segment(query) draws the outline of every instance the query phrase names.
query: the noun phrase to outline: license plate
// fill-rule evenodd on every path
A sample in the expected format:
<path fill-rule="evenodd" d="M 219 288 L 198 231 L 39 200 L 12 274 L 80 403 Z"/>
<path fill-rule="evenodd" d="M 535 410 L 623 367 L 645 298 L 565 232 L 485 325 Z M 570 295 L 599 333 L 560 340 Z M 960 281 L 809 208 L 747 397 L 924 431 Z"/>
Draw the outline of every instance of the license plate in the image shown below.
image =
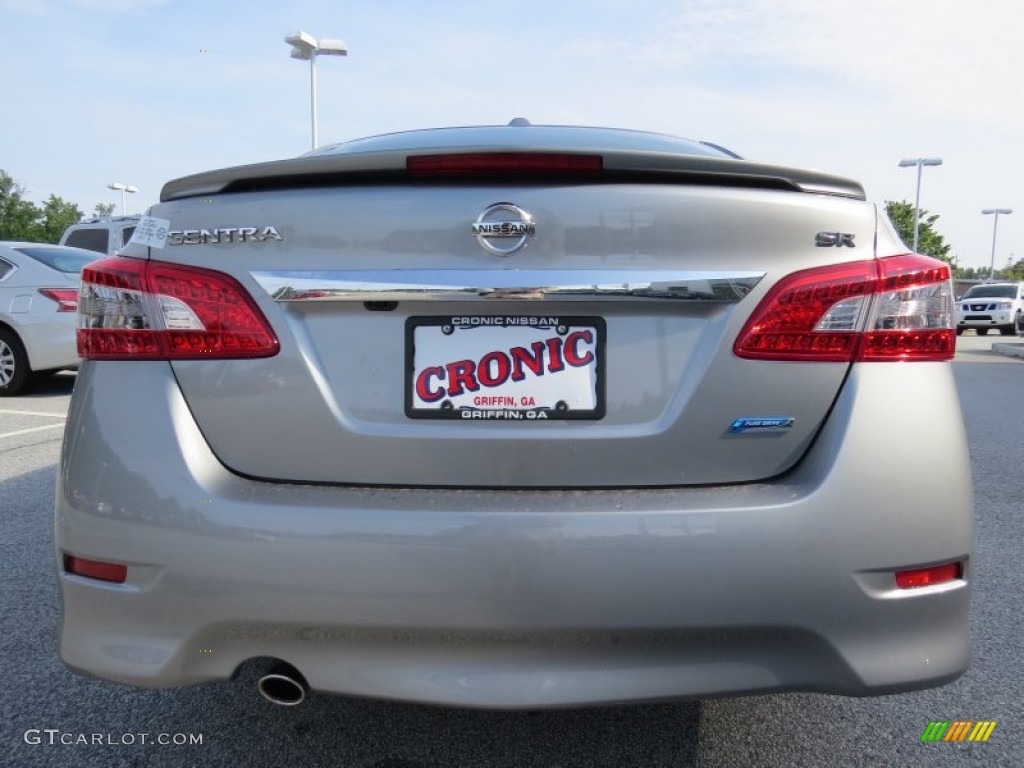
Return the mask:
<path fill-rule="evenodd" d="M 604 355 L 605 321 L 597 317 L 465 315 L 409 318 L 406 323 L 406 415 L 412 418 L 476 420 L 534 420 L 601 419 L 604 415 Z"/>

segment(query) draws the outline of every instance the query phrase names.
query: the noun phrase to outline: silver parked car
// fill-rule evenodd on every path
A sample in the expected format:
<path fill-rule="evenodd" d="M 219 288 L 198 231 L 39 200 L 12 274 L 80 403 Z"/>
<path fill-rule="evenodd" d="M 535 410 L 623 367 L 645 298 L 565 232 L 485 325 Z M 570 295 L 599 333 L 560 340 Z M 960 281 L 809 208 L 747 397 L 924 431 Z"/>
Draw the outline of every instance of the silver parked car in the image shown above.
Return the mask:
<path fill-rule="evenodd" d="M 486 708 L 539 708 L 790 690 L 869 696 L 939 685 L 957 678 L 968 665 L 968 600 L 972 545 L 971 476 L 950 360 L 956 343 L 949 267 L 907 250 L 857 183 L 835 176 L 742 160 L 712 145 L 634 131 L 524 125 L 408 132 L 348 142 L 295 159 L 204 173 L 170 182 L 121 255 L 92 265 L 84 272 L 78 334 L 82 362 L 63 447 L 56 507 L 56 552 L 63 595 L 62 659 L 86 674 L 143 687 L 227 680 L 247 660 L 276 659 L 259 687 L 273 702 L 297 704 L 309 690 Z"/>
<path fill-rule="evenodd" d="M 29 391 L 38 378 L 61 370 L 75 368 L 78 363 L 75 338 L 79 277 L 84 265 L 96 258 L 96 254 L 90 251 L 44 243 L 13 241 L 0 241 L 0 397 L 19 395 Z"/>
<path fill-rule="evenodd" d="M 132 237 L 140 217 L 136 215 L 131 216 L 95 217 L 71 225 L 64 231 L 59 244 L 83 248 L 102 254 L 112 255 L 126 245 Z"/>

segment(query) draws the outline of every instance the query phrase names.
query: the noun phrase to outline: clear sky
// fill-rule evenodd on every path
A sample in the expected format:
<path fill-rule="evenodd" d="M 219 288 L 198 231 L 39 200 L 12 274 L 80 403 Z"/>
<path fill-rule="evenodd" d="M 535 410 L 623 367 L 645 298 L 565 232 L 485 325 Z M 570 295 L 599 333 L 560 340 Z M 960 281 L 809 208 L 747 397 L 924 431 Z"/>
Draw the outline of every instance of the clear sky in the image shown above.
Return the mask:
<path fill-rule="evenodd" d="M 504 123 L 518 115 L 537 123 L 601 125 L 645 129 L 713 141 L 752 159 L 817 168 L 859 179 L 873 200 L 914 199 L 916 170 L 896 167 L 902 157 L 941 156 L 945 164 L 923 170 L 921 206 L 941 216 L 938 226 L 964 267 L 989 265 L 993 217 L 980 215 L 983 207 L 1015 208 L 1014 215 L 1000 217 L 996 265 L 1024 258 L 1024 46 L 1021 42 L 1024 6 L 1013 0 L 444 0 L 0 0 L 0 164 L 37 203 L 54 193 L 91 213 L 96 203 L 121 201 L 106 185 L 117 180 L 140 188 L 128 201 L 133 213 L 156 202 L 163 182 L 196 171 L 298 155 L 310 148 L 309 65 L 289 58 L 283 38 L 297 29 L 347 42 L 349 57 L 318 60 L 321 144 L 409 128 Z"/>

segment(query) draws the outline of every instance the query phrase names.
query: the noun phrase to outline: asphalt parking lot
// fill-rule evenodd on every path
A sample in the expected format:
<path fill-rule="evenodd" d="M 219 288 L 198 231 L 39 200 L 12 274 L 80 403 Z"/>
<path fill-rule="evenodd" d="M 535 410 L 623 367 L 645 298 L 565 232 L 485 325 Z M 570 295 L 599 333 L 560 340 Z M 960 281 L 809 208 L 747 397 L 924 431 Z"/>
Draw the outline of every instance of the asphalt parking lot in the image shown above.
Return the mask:
<path fill-rule="evenodd" d="M 1024 550 L 1024 471 L 1022 467 L 1024 360 L 992 354 L 992 343 L 1020 343 L 1024 340 L 967 334 L 959 338 L 955 369 L 970 440 L 976 497 L 977 537 L 972 614 L 973 665 L 965 676 L 946 687 L 909 694 L 868 699 L 796 694 L 574 711 L 498 713 L 455 710 L 317 695 L 298 708 L 275 707 L 258 697 L 255 684 L 261 669 L 251 664 L 231 683 L 158 691 L 133 689 L 84 679 L 65 670 L 55 655 L 58 608 L 52 549 L 52 498 L 63 423 L 74 381 L 72 373 L 53 377 L 31 396 L 0 401 L 0 579 L 5 587 L 0 592 L 0 655 L 7 669 L 0 679 L 0 764 L 7 766 L 350 766 L 360 768 L 429 768 L 449 766 L 862 766 L 1024 765 L 1024 598 L 1020 563 Z M 987 743 L 921 743 L 921 734 L 932 720 L 992 720 L 998 723 Z"/>

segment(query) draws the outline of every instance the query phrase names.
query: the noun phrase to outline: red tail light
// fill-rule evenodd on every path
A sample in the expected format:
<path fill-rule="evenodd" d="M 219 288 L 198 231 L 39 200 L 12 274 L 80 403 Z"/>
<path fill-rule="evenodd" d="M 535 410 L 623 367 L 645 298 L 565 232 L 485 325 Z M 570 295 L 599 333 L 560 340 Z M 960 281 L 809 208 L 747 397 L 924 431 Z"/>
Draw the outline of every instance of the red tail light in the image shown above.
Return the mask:
<path fill-rule="evenodd" d="M 262 313 L 247 292 L 234 278 L 220 272 L 160 262 L 114 257 L 92 263 L 83 270 L 80 294 L 77 338 L 79 355 L 84 358 L 127 359 L 205 359 L 269 357 L 277 353 L 280 344 Z"/>
<path fill-rule="evenodd" d="M 745 325 L 733 347 L 737 357 L 784 361 L 849 362 L 853 361 L 950 360 L 955 352 L 953 297 L 949 266 L 929 257 L 911 254 L 800 271 L 783 278 L 768 292 Z"/>
<path fill-rule="evenodd" d="M 78 292 L 74 289 L 39 289 L 39 293 L 54 301 L 58 304 L 57 312 L 73 312 L 77 310 L 78 302 Z"/>
<path fill-rule="evenodd" d="M 413 177 L 447 176 L 522 175 L 589 175 L 601 173 L 604 159 L 598 155 L 586 155 L 559 153 L 525 153 L 507 152 L 503 153 L 474 153 L 414 156 L 407 158 L 407 171 Z"/>

